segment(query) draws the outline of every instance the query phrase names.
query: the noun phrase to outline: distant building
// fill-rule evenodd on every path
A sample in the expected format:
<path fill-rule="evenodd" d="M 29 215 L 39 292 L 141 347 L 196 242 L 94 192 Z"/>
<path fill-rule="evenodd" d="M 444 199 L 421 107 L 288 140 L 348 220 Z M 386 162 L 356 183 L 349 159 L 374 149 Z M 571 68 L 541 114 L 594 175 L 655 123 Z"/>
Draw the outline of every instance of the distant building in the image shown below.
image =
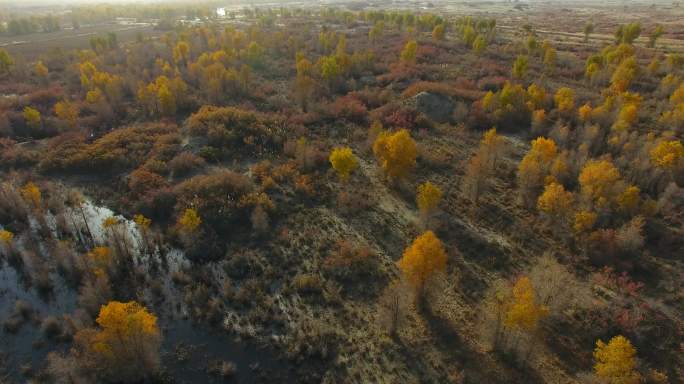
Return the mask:
<path fill-rule="evenodd" d="M 137 24 L 137 18 L 136 18 L 116 17 L 115 20 L 116 24 L 123 25 L 133 25 Z"/>

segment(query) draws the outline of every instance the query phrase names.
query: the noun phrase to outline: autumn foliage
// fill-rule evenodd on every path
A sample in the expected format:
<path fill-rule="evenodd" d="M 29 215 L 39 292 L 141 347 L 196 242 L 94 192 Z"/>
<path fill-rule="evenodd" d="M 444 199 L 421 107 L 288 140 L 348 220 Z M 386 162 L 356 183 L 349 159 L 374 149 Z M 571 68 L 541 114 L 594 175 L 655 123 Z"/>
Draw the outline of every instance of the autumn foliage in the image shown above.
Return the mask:
<path fill-rule="evenodd" d="M 192 208 L 187 208 L 183 213 L 178 219 L 178 225 L 182 232 L 189 234 L 195 233 L 198 229 L 202 221 L 196 210 Z"/>
<path fill-rule="evenodd" d="M 616 189 L 618 187 L 617 183 L 621 178 L 620 172 L 610 160 L 592 160 L 584 166 L 578 178 L 580 185 L 582 195 L 592 201 L 598 206 L 602 207 L 608 205 L 616 196 L 618 192 Z"/>
<path fill-rule="evenodd" d="M 539 197 L 537 205 L 538 209 L 557 221 L 564 219 L 570 214 L 574 198 L 572 193 L 568 191 L 560 184 L 553 182 L 546 185 L 545 189 L 541 196 Z"/>
<path fill-rule="evenodd" d="M 435 210 L 439 204 L 442 198 L 442 192 L 440 188 L 430 182 L 426 182 L 418 186 L 416 201 L 421 214 L 426 215 Z"/>
<path fill-rule="evenodd" d="M 349 177 L 352 172 L 358 167 L 358 161 L 349 147 L 341 147 L 333 149 L 329 157 L 329 160 L 333 168 L 338 174 L 341 180 L 346 181 Z"/>
<path fill-rule="evenodd" d="M 594 357 L 595 361 L 594 370 L 597 376 L 603 379 L 608 383 L 613 384 L 635 384 L 641 382 L 640 376 L 636 369 L 636 349 L 631 345 L 630 341 L 623 336 L 615 336 L 606 344 L 602 340 L 598 340 L 594 352 Z"/>
<path fill-rule="evenodd" d="M 379 134 L 373 145 L 373 151 L 378 161 L 385 172 L 390 178 L 399 179 L 406 177 L 411 170 L 415 167 L 417 154 L 417 147 L 408 130 L 404 129 L 392 133 L 386 131 Z"/>
<path fill-rule="evenodd" d="M 555 142 L 551 139 L 540 137 L 532 141 L 531 148 L 518 165 L 518 180 L 521 191 L 521 195 L 526 202 L 534 198 L 539 194 L 546 181 L 548 175 L 553 161 L 557 155 L 557 147 Z"/>
<path fill-rule="evenodd" d="M 512 290 L 512 299 L 508 307 L 504 322 L 505 327 L 521 330 L 527 332 L 533 331 L 538 326 L 538 322 L 550 313 L 547 307 L 538 303 L 535 291 L 529 278 L 524 276 L 517 280 Z"/>
<path fill-rule="evenodd" d="M 432 231 L 427 231 L 413 241 L 413 242 L 404 252 L 401 259 L 398 262 L 398 266 L 412 286 L 421 294 L 426 283 L 434 274 L 445 270 L 447 258 L 446 253 L 441 242 Z"/>
<path fill-rule="evenodd" d="M 114 380 L 133 381 L 148 377 L 156 372 L 159 366 L 159 359 L 158 352 L 161 340 L 161 336 L 157 323 L 157 318 L 141 305 L 133 301 L 125 303 L 112 301 L 102 307 L 96 321 L 100 328 L 94 329 L 86 329 L 79 331 L 75 337 L 76 347 L 75 354 L 102 378 L 106 380 Z"/>

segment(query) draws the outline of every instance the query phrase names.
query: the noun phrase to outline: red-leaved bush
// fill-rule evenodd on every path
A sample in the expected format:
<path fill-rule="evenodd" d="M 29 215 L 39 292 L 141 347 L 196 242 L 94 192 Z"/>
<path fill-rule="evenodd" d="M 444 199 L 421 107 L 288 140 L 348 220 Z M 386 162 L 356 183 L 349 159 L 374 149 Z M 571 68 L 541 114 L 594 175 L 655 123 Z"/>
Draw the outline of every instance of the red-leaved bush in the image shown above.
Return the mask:
<path fill-rule="evenodd" d="M 363 123 L 365 120 L 368 114 L 366 106 L 359 100 L 351 95 L 347 95 L 336 99 L 332 104 L 331 109 L 333 117 L 340 119 L 345 119 L 352 122 L 359 123 Z"/>

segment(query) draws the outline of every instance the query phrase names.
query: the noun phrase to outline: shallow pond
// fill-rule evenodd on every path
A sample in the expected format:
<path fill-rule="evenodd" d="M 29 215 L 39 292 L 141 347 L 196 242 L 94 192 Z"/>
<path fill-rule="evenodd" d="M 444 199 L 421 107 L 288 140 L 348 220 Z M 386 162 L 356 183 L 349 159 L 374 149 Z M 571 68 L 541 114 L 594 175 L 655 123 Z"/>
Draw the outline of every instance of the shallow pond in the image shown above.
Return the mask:
<path fill-rule="evenodd" d="M 58 276 L 51 276 L 55 286 L 49 295 L 41 295 L 34 288 L 26 286 L 26 282 L 16 270 L 4 261 L 0 265 L 0 323 L 4 324 L 13 314 L 16 301 L 20 300 L 29 304 L 33 311 L 37 314 L 34 318 L 39 321 L 50 315 L 58 316 L 65 313 L 71 313 L 76 307 L 76 295 L 74 291 L 68 288 Z M 18 331 L 12 333 L 0 327 L 0 353 L 4 354 L 8 368 L 7 374 L 16 382 L 24 382 L 20 374 L 20 367 L 25 364 L 35 368 L 41 365 L 49 351 L 66 349 L 65 347 L 45 340 L 40 329 L 40 323 L 29 320 L 24 320 Z"/>
<path fill-rule="evenodd" d="M 192 322 L 183 315 L 184 310 L 180 308 L 181 294 L 171 281 L 169 274 L 190 264 L 181 251 L 173 249 L 165 253 L 168 267 L 164 273 L 154 278 L 163 280 L 167 300 L 151 309 L 158 315 L 163 337 L 161 356 L 164 376 L 171 382 L 184 383 L 199 383 L 226 382 L 227 378 L 220 375 L 214 367 L 220 367 L 225 361 L 234 364 L 234 372 L 230 377 L 230 382 L 248 383 L 293 382 L 292 364 L 279 358 L 276 352 L 268 348 L 261 347 L 251 340 L 242 340 L 232 337 L 228 332 Z M 35 373 L 44 366 L 47 354 L 52 351 L 67 351 L 70 345 L 47 340 L 40 328 L 40 321 L 50 315 L 59 316 L 71 313 L 77 308 L 77 292 L 66 284 L 58 274 L 51 272 L 52 292 L 46 296 L 42 295 L 12 266 L 3 261 L 0 265 L 0 326 L 14 315 L 17 299 L 29 303 L 35 314 L 34 321 L 27 320 L 13 333 L 0 328 L 0 352 L 5 360 L 7 372 L 0 372 L 0 382 L 25 382 L 21 367 L 31 367 Z M 86 204 L 84 212 L 95 241 L 101 243 L 105 232 L 101 222 L 106 218 L 114 215 L 109 209 Z M 135 249 L 141 237 L 134 223 L 117 216 L 130 237 Z M 149 257 L 136 255 L 136 262 L 144 267 Z M 50 225 L 54 225 L 54 220 L 47 218 Z"/>
<path fill-rule="evenodd" d="M 225 378 L 217 374 L 208 374 L 208 368 L 224 361 L 229 361 L 235 364 L 236 371 L 232 377 L 233 382 L 246 383 L 258 383 L 262 382 L 273 383 L 293 382 L 294 375 L 289 362 L 279 359 L 274 351 L 242 340 L 236 340 L 224 332 L 220 332 L 201 325 L 195 324 L 188 320 L 181 320 L 175 319 L 164 332 L 163 358 L 163 364 L 168 374 L 177 383 L 215 383 L 225 382 Z"/>

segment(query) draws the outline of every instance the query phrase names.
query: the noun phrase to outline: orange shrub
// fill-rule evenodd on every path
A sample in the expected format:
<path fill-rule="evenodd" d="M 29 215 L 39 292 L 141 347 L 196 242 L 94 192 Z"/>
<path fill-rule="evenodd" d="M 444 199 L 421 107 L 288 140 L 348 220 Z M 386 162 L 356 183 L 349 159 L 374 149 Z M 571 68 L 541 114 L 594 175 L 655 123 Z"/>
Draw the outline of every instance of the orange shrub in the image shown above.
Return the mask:
<path fill-rule="evenodd" d="M 353 122 L 360 123 L 364 122 L 368 114 L 366 106 L 361 101 L 354 97 L 349 95 L 348 95 L 335 99 L 331 107 L 332 116 L 339 119 L 345 119 Z"/>

